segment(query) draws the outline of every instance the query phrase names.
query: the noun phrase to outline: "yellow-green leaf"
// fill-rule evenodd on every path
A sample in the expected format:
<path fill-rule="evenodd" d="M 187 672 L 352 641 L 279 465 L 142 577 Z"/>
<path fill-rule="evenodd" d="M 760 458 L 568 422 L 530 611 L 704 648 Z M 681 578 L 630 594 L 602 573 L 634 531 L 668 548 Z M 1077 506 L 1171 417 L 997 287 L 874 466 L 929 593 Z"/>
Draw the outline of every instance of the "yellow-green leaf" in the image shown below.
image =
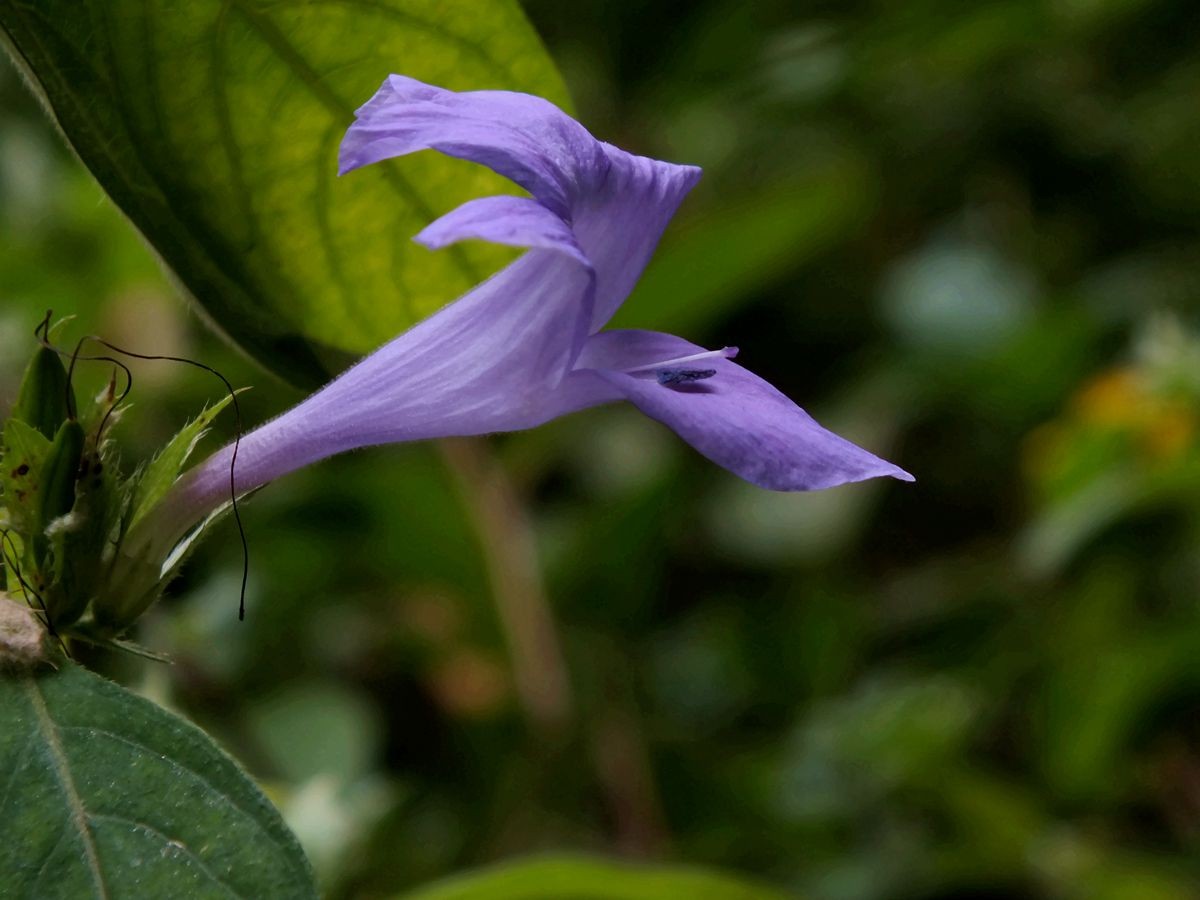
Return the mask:
<path fill-rule="evenodd" d="M 515 0 L 311 0 L 305 3 L 268 0 L 0 0 L 0 24 L 8 49 L 38 90 L 78 155 L 217 324 L 256 358 L 295 383 L 313 385 L 465 291 L 510 256 L 508 252 L 481 243 L 432 253 L 409 241 L 426 223 L 474 196 L 514 190 L 511 185 L 480 167 L 427 152 L 337 178 L 336 149 L 355 108 L 367 100 L 389 73 L 398 72 L 455 89 L 498 88 L 532 91 L 565 105 L 566 88 Z"/>

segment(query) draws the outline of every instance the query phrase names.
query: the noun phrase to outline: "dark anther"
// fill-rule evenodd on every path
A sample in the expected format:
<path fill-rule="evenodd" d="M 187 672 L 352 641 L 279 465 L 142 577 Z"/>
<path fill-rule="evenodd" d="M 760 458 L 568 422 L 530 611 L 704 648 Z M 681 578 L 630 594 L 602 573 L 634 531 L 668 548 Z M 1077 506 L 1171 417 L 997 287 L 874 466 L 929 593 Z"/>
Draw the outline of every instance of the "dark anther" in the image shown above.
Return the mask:
<path fill-rule="evenodd" d="M 710 378 L 716 374 L 716 369 L 660 369 L 655 372 L 658 383 L 665 386 L 673 386 L 685 384 Z"/>

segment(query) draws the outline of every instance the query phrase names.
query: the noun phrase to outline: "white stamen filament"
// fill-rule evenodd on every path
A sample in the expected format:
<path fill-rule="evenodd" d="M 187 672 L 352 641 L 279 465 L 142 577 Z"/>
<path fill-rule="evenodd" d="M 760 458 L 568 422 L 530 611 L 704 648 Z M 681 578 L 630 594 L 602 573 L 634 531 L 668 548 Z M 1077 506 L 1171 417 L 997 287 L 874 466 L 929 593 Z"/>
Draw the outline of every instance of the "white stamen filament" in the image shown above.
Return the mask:
<path fill-rule="evenodd" d="M 682 365 L 702 360 L 721 358 L 729 359 L 735 357 L 738 352 L 738 347 L 725 347 L 718 350 L 706 351 L 634 367 L 622 370 L 628 374 L 644 372 L 650 372 L 661 369 L 676 368 Z"/>

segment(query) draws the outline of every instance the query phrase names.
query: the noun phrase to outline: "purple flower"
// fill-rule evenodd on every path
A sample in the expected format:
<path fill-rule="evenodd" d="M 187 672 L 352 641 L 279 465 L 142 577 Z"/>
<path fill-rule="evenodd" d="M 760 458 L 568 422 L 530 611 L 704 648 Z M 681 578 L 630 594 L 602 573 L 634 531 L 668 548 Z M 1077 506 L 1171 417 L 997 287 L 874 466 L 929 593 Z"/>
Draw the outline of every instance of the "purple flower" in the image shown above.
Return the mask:
<path fill-rule="evenodd" d="M 357 115 L 341 146 L 340 172 L 428 148 L 485 165 L 523 187 L 532 197 L 498 196 L 472 200 L 427 226 L 415 239 L 432 250 L 472 238 L 529 249 L 523 256 L 457 300 L 385 345 L 300 404 L 242 438 L 237 464 L 237 488 L 241 493 L 314 461 L 353 448 L 386 443 L 524 429 L 591 406 L 625 399 L 672 429 L 708 458 L 752 483 L 775 490 L 813 490 L 884 475 L 912 481 L 912 475 L 828 431 L 776 389 L 734 362 L 735 347 L 709 351 L 674 335 L 638 330 L 602 330 L 632 289 L 678 205 L 700 176 L 700 170 L 632 155 L 592 137 L 582 126 L 543 98 L 502 91 L 454 92 L 392 75 Z M 167 503 L 177 528 L 185 528 L 228 499 L 230 448 L 225 448 L 180 479 Z"/>

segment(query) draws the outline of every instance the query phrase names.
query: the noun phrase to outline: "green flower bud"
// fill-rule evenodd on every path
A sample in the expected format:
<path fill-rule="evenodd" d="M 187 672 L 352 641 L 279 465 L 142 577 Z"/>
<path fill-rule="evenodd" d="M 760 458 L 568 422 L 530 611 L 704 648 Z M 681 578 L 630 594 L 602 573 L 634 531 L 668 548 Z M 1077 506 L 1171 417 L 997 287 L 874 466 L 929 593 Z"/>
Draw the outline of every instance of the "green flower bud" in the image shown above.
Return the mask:
<path fill-rule="evenodd" d="M 48 438 L 53 438 L 60 427 L 68 418 L 73 397 L 68 398 L 71 390 L 68 384 L 67 372 L 58 353 L 43 345 L 36 352 L 26 369 L 12 416 L 35 428 Z"/>
<path fill-rule="evenodd" d="M 75 484 L 78 477 L 85 439 L 83 428 L 77 420 L 68 420 L 62 423 L 54 437 L 42 471 L 42 486 L 37 523 L 39 532 L 43 532 L 50 523 L 71 511 L 75 500 Z"/>
<path fill-rule="evenodd" d="M 68 586 L 60 583 L 70 561 L 63 558 L 64 543 L 61 535 L 56 538 L 48 532 L 54 522 L 72 512 L 76 502 L 76 483 L 79 477 L 85 439 L 83 428 L 77 420 L 69 419 L 58 429 L 44 462 L 42 470 L 41 488 L 33 538 L 34 559 L 47 582 L 43 597 L 50 619 L 57 626 L 66 624 L 77 619 L 83 610 L 81 605 L 63 590 Z M 55 557 L 51 566 L 51 556 Z"/>

